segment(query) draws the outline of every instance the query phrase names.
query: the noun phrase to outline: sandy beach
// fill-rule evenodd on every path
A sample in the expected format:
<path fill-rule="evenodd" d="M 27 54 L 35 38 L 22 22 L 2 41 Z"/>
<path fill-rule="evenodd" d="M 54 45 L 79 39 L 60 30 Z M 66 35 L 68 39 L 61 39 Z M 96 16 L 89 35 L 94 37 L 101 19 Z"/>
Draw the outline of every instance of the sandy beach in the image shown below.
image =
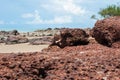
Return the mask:
<path fill-rule="evenodd" d="M 43 49 L 48 47 L 48 45 L 30 45 L 29 43 L 17 44 L 10 45 L 6 45 L 2 43 L 1 45 L 0 43 L 0 53 L 16 53 L 29 52 L 39 52 Z"/>

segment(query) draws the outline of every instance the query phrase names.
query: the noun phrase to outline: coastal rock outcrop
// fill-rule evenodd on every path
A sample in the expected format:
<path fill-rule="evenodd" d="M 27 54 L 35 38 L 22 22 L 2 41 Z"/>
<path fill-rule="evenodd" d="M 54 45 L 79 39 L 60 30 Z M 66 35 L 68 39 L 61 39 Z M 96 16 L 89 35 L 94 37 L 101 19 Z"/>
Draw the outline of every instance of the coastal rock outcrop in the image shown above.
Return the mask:
<path fill-rule="evenodd" d="M 4 37 L 0 37 L 0 43 L 4 43 Z"/>
<path fill-rule="evenodd" d="M 17 30 L 14 30 L 10 31 L 0 31 L 0 43 L 11 44 L 25 43 L 29 42 L 27 41 L 29 40 L 25 37 L 21 36 L 19 32 Z"/>
<path fill-rule="evenodd" d="M 111 17 L 106 19 L 100 20 L 97 21 L 94 28 L 93 27 L 93 31 L 92 35 L 96 40 L 98 43 L 111 47 L 112 47 L 112 44 L 116 42 L 119 42 L 120 40 L 120 16 L 114 16 L 116 17 Z"/>
<path fill-rule="evenodd" d="M 80 29 L 63 29 L 61 30 L 59 35 L 55 35 L 52 43 L 51 46 L 54 45 L 56 45 L 60 47 L 60 48 L 64 48 L 66 46 L 73 46 L 80 45 L 84 45 L 89 43 L 88 38 L 89 36 L 84 30 Z"/>
<path fill-rule="evenodd" d="M 0 54 L 0 80 L 120 80 L 120 49 L 116 48 L 117 49 L 109 48 L 108 47 L 98 44 L 90 44 L 86 45 L 74 46 L 70 47 L 68 46 L 62 49 L 54 46 L 52 46 L 53 48 L 49 50 L 41 52 L 30 52 L 26 53 L 10 54 Z"/>
<path fill-rule="evenodd" d="M 6 38 L 7 39 L 3 41 L 7 44 L 11 44 L 22 43 L 27 43 L 28 41 L 28 39 L 24 37 L 18 36 L 9 36 Z"/>
<path fill-rule="evenodd" d="M 19 35 L 19 32 L 16 30 L 12 30 L 14 31 L 10 31 L 9 34 L 14 35 Z"/>
<path fill-rule="evenodd" d="M 34 38 L 29 40 L 29 43 L 32 45 L 36 45 L 47 44 L 51 44 L 52 40 L 52 37 L 43 37 L 39 38 Z"/>
<path fill-rule="evenodd" d="M 9 34 L 9 32 L 5 31 L 0 31 L 0 35 L 3 36 L 8 36 Z"/>
<path fill-rule="evenodd" d="M 19 35 L 19 32 L 17 30 L 14 30 L 10 31 L 0 31 L 0 36 L 6 36 L 15 35 Z"/>

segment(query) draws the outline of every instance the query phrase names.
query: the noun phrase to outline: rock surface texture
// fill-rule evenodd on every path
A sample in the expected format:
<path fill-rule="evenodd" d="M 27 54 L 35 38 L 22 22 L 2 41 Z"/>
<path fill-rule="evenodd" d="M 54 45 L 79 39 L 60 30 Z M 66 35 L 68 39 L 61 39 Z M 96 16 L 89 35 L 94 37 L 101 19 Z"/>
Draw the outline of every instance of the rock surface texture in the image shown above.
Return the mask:
<path fill-rule="evenodd" d="M 11 44 L 25 43 L 29 42 L 27 41 L 29 40 L 25 37 L 21 36 L 19 32 L 16 30 L 12 30 L 14 31 L 0 31 L 0 43 Z"/>
<path fill-rule="evenodd" d="M 85 32 L 84 30 L 78 29 L 65 29 L 61 30 L 60 35 L 56 35 L 53 40 L 53 43 L 48 48 L 44 49 L 40 52 L 26 53 L 21 53 L 15 54 L 11 53 L 7 54 L 0 54 L 0 80 L 120 80 L 120 30 L 120 18 L 118 17 L 113 17 L 99 21 L 98 20 L 93 29 L 93 35 L 98 42 L 105 45 L 101 45 L 97 43 L 94 39 L 89 37 Z M 106 46 L 118 47 L 116 48 L 110 48 Z M 92 41 L 88 41 L 88 36 L 90 40 Z M 16 37 L 15 39 L 11 39 L 16 41 Z M 82 44 L 88 44 L 86 45 L 80 45 Z"/>
<path fill-rule="evenodd" d="M 27 43 L 28 41 L 28 39 L 24 37 L 18 36 L 10 36 L 5 40 L 4 40 L 6 44 L 12 44 L 23 43 Z"/>
<path fill-rule="evenodd" d="M 62 48 L 66 47 L 67 46 L 73 46 L 80 45 L 84 45 L 89 43 L 88 38 L 89 36 L 88 35 L 84 30 L 80 29 L 63 29 L 61 30 L 59 35 L 55 35 L 53 41 L 52 45 L 56 45 Z"/>
<path fill-rule="evenodd" d="M 27 53 L 15 54 L 0 54 L 0 80 L 120 80 L 120 49 L 116 48 L 111 48 L 98 44 L 87 44 L 89 45 L 73 46 L 68 46 L 62 49 L 57 46 L 53 46 L 43 50 L 42 52 Z"/>
<path fill-rule="evenodd" d="M 29 40 L 29 43 L 32 45 L 38 45 L 49 44 L 47 45 L 51 44 L 52 40 L 53 37 L 43 37 L 41 38 L 34 38 Z"/>
<path fill-rule="evenodd" d="M 93 36 L 96 40 L 97 41 L 101 44 L 111 47 L 113 43 L 118 42 L 120 41 L 120 16 L 116 16 L 118 17 L 111 17 L 106 19 L 100 20 L 97 21 L 94 28 L 93 29 Z"/>

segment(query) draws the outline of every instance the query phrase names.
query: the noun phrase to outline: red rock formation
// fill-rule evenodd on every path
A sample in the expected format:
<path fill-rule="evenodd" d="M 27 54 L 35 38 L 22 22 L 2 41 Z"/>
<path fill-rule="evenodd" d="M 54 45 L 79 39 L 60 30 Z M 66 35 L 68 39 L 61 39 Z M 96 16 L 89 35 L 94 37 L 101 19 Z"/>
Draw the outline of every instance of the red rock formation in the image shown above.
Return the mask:
<path fill-rule="evenodd" d="M 117 41 L 120 41 L 120 16 L 115 16 L 117 17 L 111 17 L 106 19 L 100 20 L 97 21 L 94 28 L 93 29 L 93 36 L 96 40 L 97 41 L 101 44 L 108 46 L 112 46 L 112 42 L 113 43 Z"/>
<path fill-rule="evenodd" d="M 53 41 L 52 45 L 56 45 L 62 48 L 64 48 L 66 46 L 73 46 L 80 45 L 84 45 L 89 43 L 88 38 L 89 36 L 88 35 L 84 30 L 80 29 L 63 29 L 60 31 L 60 35 L 55 35 Z"/>
<path fill-rule="evenodd" d="M 52 45 L 52 49 L 45 51 L 45 50 L 42 52 L 26 53 L 18 54 L 0 54 L 0 80 L 106 80 L 104 79 L 113 80 L 120 80 L 120 49 L 116 48 L 117 49 L 112 48 L 108 48 L 108 47 L 97 44 L 87 44 L 89 45 L 73 46 L 68 46 L 62 49 L 57 47 L 53 47 Z"/>

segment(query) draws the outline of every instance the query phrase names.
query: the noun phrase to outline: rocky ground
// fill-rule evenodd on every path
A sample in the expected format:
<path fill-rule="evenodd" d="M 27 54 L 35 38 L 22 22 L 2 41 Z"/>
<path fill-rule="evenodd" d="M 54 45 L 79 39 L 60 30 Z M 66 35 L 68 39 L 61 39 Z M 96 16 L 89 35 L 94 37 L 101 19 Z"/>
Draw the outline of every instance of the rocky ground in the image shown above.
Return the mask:
<path fill-rule="evenodd" d="M 65 29 L 59 32 L 61 33 L 53 37 L 52 43 L 49 47 L 45 49 L 40 52 L 13 54 L 0 54 L 0 80 L 120 80 L 120 30 L 120 24 L 119 26 L 120 21 L 120 17 L 112 17 L 114 18 L 110 18 L 99 21 L 95 24 L 95 26 L 89 34 L 83 30 L 81 29 Z M 38 38 L 37 41 L 33 39 L 34 44 L 39 43 Z M 108 24 L 109 20 L 111 22 Z M 94 38 L 92 38 L 93 35 Z"/>
<path fill-rule="evenodd" d="M 30 36 L 24 36 L 20 34 L 17 30 L 12 30 L 14 31 L 0 31 L 0 43 L 5 43 L 7 45 L 20 44 L 24 43 L 28 43 L 32 45 L 37 45 L 46 44 L 44 45 L 48 44 L 48 46 L 51 42 L 53 37 L 53 34 L 52 36 L 50 35 L 51 36 L 47 35 L 42 36 L 36 37 L 38 36 L 34 36 L 28 37 Z"/>
<path fill-rule="evenodd" d="M 120 49 L 118 48 L 111 48 L 103 46 L 97 43 L 89 43 L 88 45 L 80 46 L 64 47 L 66 48 L 60 49 L 59 47 L 55 46 L 53 46 L 43 50 L 42 52 L 27 53 L 17 54 L 0 54 L 0 80 L 120 80 Z"/>

